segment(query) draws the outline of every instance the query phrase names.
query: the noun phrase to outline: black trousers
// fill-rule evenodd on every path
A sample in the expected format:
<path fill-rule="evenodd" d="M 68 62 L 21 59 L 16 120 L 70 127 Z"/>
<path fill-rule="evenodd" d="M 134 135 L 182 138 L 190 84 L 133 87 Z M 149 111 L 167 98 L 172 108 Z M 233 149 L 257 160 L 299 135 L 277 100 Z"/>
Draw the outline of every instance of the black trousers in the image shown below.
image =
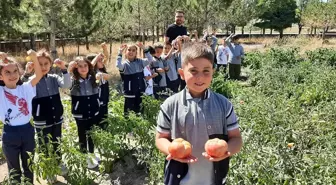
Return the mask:
<path fill-rule="evenodd" d="M 164 99 L 167 98 L 167 95 L 163 95 L 166 93 L 165 89 L 166 91 L 166 87 L 153 86 L 155 87 L 153 87 L 154 95 L 155 99 L 159 99 L 160 98 Z"/>
<path fill-rule="evenodd" d="M 225 71 L 223 72 L 226 73 L 227 65 L 225 64 L 217 64 L 217 68 L 216 69 L 217 71 L 221 70 Z"/>
<path fill-rule="evenodd" d="M 34 138 L 35 132 L 33 126 L 29 123 L 19 126 L 14 126 L 4 125 L 2 139 L 3 144 L 2 147 L 7 163 L 10 177 L 11 175 L 14 181 L 21 182 L 21 176 L 24 175 L 29 182 L 33 184 L 33 178 L 34 180 L 33 172 L 29 168 L 28 160 L 29 158 L 28 152 L 33 153 L 35 148 L 35 142 Z M 23 172 L 21 171 L 20 162 L 20 157 L 21 160 Z"/>
<path fill-rule="evenodd" d="M 93 141 L 89 132 L 92 130 L 93 126 L 98 124 L 99 120 L 99 116 L 97 116 L 97 117 L 85 119 L 85 120 L 76 119 L 77 129 L 78 129 L 78 133 L 80 148 L 83 153 L 88 153 L 86 152 L 93 153 L 94 153 L 94 146 Z"/>
<path fill-rule="evenodd" d="M 166 77 L 167 81 L 167 87 L 172 91 L 175 93 L 179 92 L 178 91 L 179 85 L 179 79 L 178 79 L 171 81 L 170 80 L 168 77 L 168 76 Z"/>
<path fill-rule="evenodd" d="M 241 69 L 241 65 L 239 64 L 233 64 L 229 63 L 229 75 L 230 79 L 239 80 L 240 78 Z"/>
<path fill-rule="evenodd" d="M 108 106 L 107 104 L 105 105 L 101 105 L 100 107 L 99 114 L 100 122 L 99 120 L 99 125 L 102 129 L 106 129 L 107 126 L 107 122 L 105 122 L 105 118 L 106 120 L 108 116 Z"/>
<path fill-rule="evenodd" d="M 61 161 L 61 154 L 59 148 L 60 140 L 62 136 L 62 123 L 58 124 L 55 124 L 49 127 L 41 128 L 36 128 L 36 131 L 38 135 L 38 140 L 40 145 L 42 145 L 44 141 L 45 144 L 49 143 L 49 141 L 51 141 L 53 145 L 53 148 L 59 158 L 59 161 Z M 47 136 L 50 135 L 51 137 Z M 47 150 L 46 152 L 48 153 Z"/>
<path fill-rule="evenodd" d="M 140 113 L 141 109 L 142 97 L 141 99 L 141 95 L 143 94 L 139 93 L 138 94 L 132 97 L 130 96 L 125 95 L 124 113 L 126 115 L 127 115 L 129 111 L 134 111 L 136 113 Z"/>

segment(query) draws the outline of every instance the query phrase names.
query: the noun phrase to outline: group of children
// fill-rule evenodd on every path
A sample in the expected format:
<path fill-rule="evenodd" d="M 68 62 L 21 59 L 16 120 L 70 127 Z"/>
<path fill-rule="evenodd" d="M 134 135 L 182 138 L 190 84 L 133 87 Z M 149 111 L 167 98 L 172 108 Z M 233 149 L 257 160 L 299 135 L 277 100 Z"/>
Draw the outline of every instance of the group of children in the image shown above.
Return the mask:
<path fill-rule="evenodd" d="M 132 45 L 122 45 L 117 56 L 116 65 L 122 75 L 125 103 L 124 110 L 126 114 L 130 111 L 141 112 L 141 96 L 146 95 L 166 99 L 159 111 L 156 141 L 158 149 L 168 155 L 165 170 L 165 184 L 220 184 L 225 183 L 229 156 L 239 152 L 242 143 L 238 125 L 238 119 L 233 110 L 232 104 L 223 96 L 213 92 L 209 88 L 214 70 L 214 61 L 217 57 L 217 68 L 225 68 L 230 55 L 235 56 L 235 50 L 229 41 L 232 35 L 224 41 L 222 46 L 216 48 L 217 40 L 214 34 L 204 36 L 204 43 L 190 40 L 189 36 L 179 36 L 171 43 L 157 44 L 146 48 L 140 43 Z M 76 58 L 66 66 L 64 61 L 57 59 L 53 61 L 48 53 L 44 51 L 37 52 L 30 50 L 28 53 L 30 62 L 26 65 L 25 73 L 21 76 L 21 70 L 14 58 L 8 56 L 4 53 L 0 53 L 0 119 L 4 125 L 2 139 L 4 152 L 10 172 L 16 174 L 15 178 L 19 183 L 22 174 L 33 183 L 33 173 L 29 168 L 27 152 L 33 152 L 35 147 L 34 134 L 38 132 L 39 141 L 49 143 L 48 136 L 49 134 L 59 157 L 60 168 L 65 169 L 61 162 L 61 153 L 57 150 L 62 133 L 63 109 L 59 88 L 70 89 L 72 113 L 77 125 L 80 148 L 82 152 L 94 154 L 94 145 L 88 132 L 94 125 L 105 126 L 100 124 L 107 116 L 108 111 L 109 91 L 108 76 L 106 68 L 108 54 L 106 44 L 102 44 L 103 53 Z M 193 155 L 186 159 L 172 159 L 167 150 L 172 140 L 179 137 L 188 140 L 193 146 Z M 227 140 L 229 149 L 226 157 L 215 159 L 203 154 L 204 144 L 208 138 L 217 138 Z M 95 155 L 90 155 L 87 160 L 89 168 L 94 168 L 98 165 L 99 157 Z M 48 73 L 54 64 L 61 69 L 62 75 Z M 142 59 L 137 57 L 138 46 L 142 49 L 146 58 Z M 167 91 L 172 91 L 174 95 L 167 97 Z M 35 124 L 29 123 L 32 115 Z M 20 159 L 22 164 L 23 173 L 21 172 Z M 125 58 L 123 61 L 123 52 L 125 52 Z M 229 44 L 228 49 L 224 44 Z"/>
<path fill-rule="evenodd" d="M 162 98 L 164 99 L 168 97 L 170 91 L 174 93 L 178 92 L 179 88 L 184 89 L 183 82 L 182 84 L 177 70 L 181 67 L 180 48 L 185 37 L 180 36 L 175 40 L 174 45 L 167 43 L 163 45 L 159 43 L 154 44 L 152 48 L 151 46 L 145 48 L 141 43 L 134 45 L 122 45 L 120 48 L 116 63 L 117 67 L 121 73 L 122 77 L 125 101 L 125 113 L 132 111 L 140 113 L 141 95 L 153 96 L 157 99 Z M 138 58 L 137 56 L 138 46 L 144 51 L 145 59 Z M 122 56 L 125 49 L 125 59 L 123 62 Z"/>
<path fill-rule="evenodd" d="M 167 87 L 176 93 L 166 99 L 160 108 L 157 123 L 156 146 L 163 153 L 167 155 L 164 170 L 164 181 L 165 185 L 222 185 L 226 183 L 226 178 L 229 168 L 229 157 L 239 152 L 242 146 L 242 139 L 239 128 L 238 119 L 234 111 L 233 106 L 225 97 L 212 91 L 209 89 L 214 71 L 215 62 L 215 54 L 217 51 L 215 34 L 206 37 L 200 42 L 193 40 L 186 36 L 180 36 L 173 40 L 171 44 L 166 42 L 164 46 L 158 44 L 154 44 L 153 48 L 146 48 L 141 44 L 137 45 L 143 49 L 146 57 L 145 59 L 140 59 L 136 57 L 137 47 L 133 45 L 128 46 L 124 45 L 120 48 L 116 65 L 123 75 L 125 103 L 125 112 L 131 111 L 140 112 L 141 96 L 154 94 L 155 98 L 160 98 L 162 93 Z M 230 35 L 227 39 L 223 40 L 223 45 L 218 48 L 217 60 L 218 68 L 224 67 L 224 71 L 228 61 L 242 59 L 243 53 L 237 42 L 237 37 Z M 169 153 L 168 149 L 172 141 L 177 138 L 182 138 L 188 141 L 192 144 L 192 155 L 186 158 L 181 159 L 172 157 Z M 212 139 L 217 138 L 225 140 L 228 144 L 228 150 L 223 157 L 216 158 L 209 156 L 204 150 L 204 146 L 208 139 Z M 178 92 L 178 86 L 182 84 L 174 81 L 179 78 L 187 85 Z M 153 91 L 146 91 L 152 86 L 150 80 L 154 80 Z M 122 63 L 122 52 L 127 49 L 125 54 L 126 58 Z M 226 49 L 226 44 L 229 45 Z M 146 86 L 147 81 L 149 85 Z"/>
<path fill-rule="evenodd" d="M 133 111 L 137 113 L 141 112 L 140 106 L 142 95 L 152 96 L 158 99 L 165 99 L 171 95 L 176 93 L 185 88 L 185 81 L 181 77 L 179 71 L 181 68 L 181 48 L 183 43 L 190 42 L 194 43 L 198 42 L 203 43 L 209 46 L 214 54 L 214 61 L 213 66 L 217 71 L 222 70 L 226 73 L 226 70 L 229 64 L 229 77 L 232 79 L 239 79 L 240 75 L 241 62 L 244 56 L 244 52 L 243 48 L 238 41 L 238 36 L 232 34 L 227 38 L 222 40 L 222 44 L 217 47 L 218 40 L 215 31 L 211 34 L 205 31 L 202 39 L 198 39 L 198 35 L 196 31 L 193 32 L 194 38 L 185 35 L 179 36 L 171 42 L 165 42 L 164 44 L 156 43 L 153 46 L 145 47 L 140 43 L 137 45 L 122 45 L 119 50 L 116 65 L 120 72 L 123 86 L 125 101 L 124 111 L 127 115 L 128 111 Z M 145 59 L 137 58 L 139 46 L 144 52 Z M 122 55 L 125 50 L 125 60 L 123 61 Z"/>
<path fill-rule="evenodd" d="M 108 54 L 106 44 L 102 44 L 104 54 L 91 55 L 84 57 L 78 57 L 66 67 L 65 62 L 59 59 L 53 61 L 48 52 L 44 51 L 37 52 L 30 50 L 28 53 L 26 68 L 23 76 L 18 62 L 12 57 L 6 56 L 8 55 L 0 51 L 0 96 L 1 100 L 0 109 L 0 119 L 4 125 L 2 140 L 3 151 L 6 158 L 9 172 L 14 181 L 21 182 L 22 173 L 30 183 L 33 183 L 33 172 L 30 170 L 28 162 L 28 152 L 33 152 L 35 147 L 34 135 L 36 130 L 38 137 L 39 143 L 46 143 L 51 141 L 58 156 L 59 164 L 62 172 L 66 172 L 66 168 L 61 162 L 61 154 L 58 148 L 62 133 L 63 113 L 63 108 L 59 88 L 70 89 L 72 109 L 72 113 L 77 125 L 80 148 L 83 153 L 94 153 L 94 146 L 88 131 L 92 129 L 94 125 L 101 126 L 100 122 L 107 117 L 107 110 L 109 98 L 109 85 L 107 80 L 111 77 L 106 72 L 106 66 Z M 98 165 L 99 157 L 95 155 L 87 158 L 88 168 L 94 168 Z M 63 75 L 53 74 L 49 73 L 52 66 L 56 66 L 61 69 Z M 34 124 L 29 123 L 32 116 Z M 21 171 L 20 162 L 22 165 L 23 172 Z M 52 181 L 55 179 L 47 179 Z M 51 137 L 49 141 L 49 134 Z"/>

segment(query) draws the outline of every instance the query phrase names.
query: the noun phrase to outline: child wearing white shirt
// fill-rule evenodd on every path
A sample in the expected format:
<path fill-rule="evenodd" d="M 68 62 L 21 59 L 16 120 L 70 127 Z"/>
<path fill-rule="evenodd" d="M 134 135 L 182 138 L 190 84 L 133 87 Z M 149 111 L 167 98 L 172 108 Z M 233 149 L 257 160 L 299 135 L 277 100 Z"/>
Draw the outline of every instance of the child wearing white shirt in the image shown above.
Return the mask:
<path fill-rule="evenodd" d="M 8 167 L 10 179 L 14 179 L 12 183 L 17 183 L 21 184 L 21 176 L 24 175 L 32 185 L 33 183 L 33 173 L 29 168 L 28 161 L 29 157 L 28 152 L 33 152 L 35 148 L 35 143 L 34 136 L 35 132 L 33 127 L 30 122 L 32 115 L 32 101 L 36 94 L 36 87 L 35 87 L 42 77 L 43 75 L 40 65 L 37 59 L 36 51 L 28 50 L 29 57 L 26 57 L 33 62 L 35 74 L 30 81 L 23 83 L 20 79 L 20 70 L 19 65 L 14 58 L 5 56 L 7 55 L 0 52 L 0 103 L 0 119 L 4 124 L 2 139 L 2 146 L 4 154 L 5 155 Z M 23 172 L 21 172 L 20 162 L 22 165 Z"/>

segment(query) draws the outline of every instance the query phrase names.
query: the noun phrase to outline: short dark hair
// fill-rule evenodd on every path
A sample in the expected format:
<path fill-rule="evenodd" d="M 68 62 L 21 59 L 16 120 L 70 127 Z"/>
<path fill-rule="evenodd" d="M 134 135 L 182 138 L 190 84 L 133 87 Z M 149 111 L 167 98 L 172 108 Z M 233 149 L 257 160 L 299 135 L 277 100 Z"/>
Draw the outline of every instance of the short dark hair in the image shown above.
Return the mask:
<path fill-rule="evenodd" d="M 87 55 L 86 54 L 86 59 L 87 59 L 91 62 L 97 55 L 98 54 L 91 53 Z"/>
<path fill-rule="evenodd" d="M 164 46 L 160 43 L 155 43 L 153 46 L 154 49 L 163 49 Z"/>
<path fill-rule="evenodd" d="M 148 52 L 153 55 L 154 53 L 155 55 L 155 49 L 151 46 L 149 46 L 143 51 Z"/>
<path fill-rule="evenodd" d="M 172 44 L 168 41 L 164 43 L 164 46 L 169 46 L 167 45 L 172 46 Z"/>
<path fill-rule="evenodd" d="M 236 40 L 240 39 L 239 35 L 235 35 L 230 39 L 232 40 Z"/>
<path fill-rule="evenodd" d="M 175 14 L 180 13 L 184 15 L 184 11 L 182 10 L 177 10 L 176 9 Z"/>
<path fill-rule="evenodd" d="M 189 42 L 182 45 L 181 54 L 182 65 L 188 64 L 188 62 L 195 59 L 202 58 L 209 60 L 210 61 L 212 65 L 214 62 L 214 54 L 211 48 L 205 44 L 204 43 L 194 42 Z"/>

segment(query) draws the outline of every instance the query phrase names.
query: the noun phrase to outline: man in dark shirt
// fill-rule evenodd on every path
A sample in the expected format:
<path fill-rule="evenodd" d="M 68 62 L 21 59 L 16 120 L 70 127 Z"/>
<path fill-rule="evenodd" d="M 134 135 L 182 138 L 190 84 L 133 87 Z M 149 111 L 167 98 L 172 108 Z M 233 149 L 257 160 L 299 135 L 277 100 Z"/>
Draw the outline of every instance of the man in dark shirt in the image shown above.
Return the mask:
<path fill-rule="evenodd" d="M 173 43 L 171 42 L 179 36 L 187 35 L 187 29 L 184 25 L 183 27 L 184 19 L 184 12 L 180 10 L 177 10 L 175 13 L 175 23 L 168 26 L 167 31 L 166 29 L 164 41 L 166 42 Z"/>

